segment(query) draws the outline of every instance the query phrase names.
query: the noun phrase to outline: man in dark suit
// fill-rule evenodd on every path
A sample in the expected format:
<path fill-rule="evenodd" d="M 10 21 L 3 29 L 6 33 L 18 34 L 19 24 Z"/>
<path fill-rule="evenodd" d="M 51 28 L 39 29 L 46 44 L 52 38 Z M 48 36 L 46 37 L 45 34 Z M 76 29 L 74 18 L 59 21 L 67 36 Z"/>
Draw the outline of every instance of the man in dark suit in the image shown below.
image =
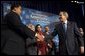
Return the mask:
<path fill-rule="evenodd" d="M 54 51 L 53 46 L 52 38 L 49 27 L 47 26 L 43 27 L 45 28 L 44 37 L 45 35 L 45 40 L 48 46 L 48 55 L 54 55 Z"/>
<path fill-rule="evenodd" d="M 67 18 L 68 18 L 68 13 L 64 11 L 61 11 L 59 15 L 60 16 L 59 19 L 60 19 L 60 22 L 58 24 L 56 24 L 54 31 L 53 31 L 52 36 L 56 36 L 58 34 L 59 35 L 59 53 L 60 55 L 78 55 L 79 54 L 79 50 L 80 50 L 81 53 L 84 53 L 84 44 L 80 33 L 79 33 L 79 31 L 77 27 L 76 23 L 68 21 Z M 78 46 L 80 46 L 78 47 Z M 79 49 L 80 48 L 80 49 Z"/>
<path fill-rule="evenodd" d="M 1 30 L 1 52 L 8 55 L 25 55 L 26 51 L 26 43 L 25 43 L 27 38 L 31 39 L 32 44 L 33 43 L 37 43 L 36 42 L 35 38 L 34 40 L 35 32 L 33 31 L 27 27 L 25 27 L 27 26 L 23 24 L 20 19 L 21 7 L 19 4 L 13 4 L 11 7 L 11 12 L 8 13 L 3 20 L 1 27 L 2 27 Z M 29 44 L 30 46 L 30 43 Z"/>

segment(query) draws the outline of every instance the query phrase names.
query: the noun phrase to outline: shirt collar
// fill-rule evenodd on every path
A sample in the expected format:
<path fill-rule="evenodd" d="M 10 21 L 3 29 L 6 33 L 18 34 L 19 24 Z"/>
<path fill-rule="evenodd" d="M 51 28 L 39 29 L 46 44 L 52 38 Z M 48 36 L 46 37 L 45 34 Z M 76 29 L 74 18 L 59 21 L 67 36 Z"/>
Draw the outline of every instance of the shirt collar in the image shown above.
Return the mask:
<path fill-rule="evenodd" d="M 67 24 L 67 20 L 63 23 Z"/>

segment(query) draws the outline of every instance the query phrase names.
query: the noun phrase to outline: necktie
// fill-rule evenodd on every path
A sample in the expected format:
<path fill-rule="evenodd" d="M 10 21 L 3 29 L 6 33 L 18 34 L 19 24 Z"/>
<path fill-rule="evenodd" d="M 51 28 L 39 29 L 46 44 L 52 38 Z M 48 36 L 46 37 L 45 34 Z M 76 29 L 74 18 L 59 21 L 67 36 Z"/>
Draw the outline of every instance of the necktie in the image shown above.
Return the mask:
<path fill-rule="evenodd" d="M 67 27 L 66 23 L 63 23 L 63 26 L 65 33 L 67 29 Z"/>

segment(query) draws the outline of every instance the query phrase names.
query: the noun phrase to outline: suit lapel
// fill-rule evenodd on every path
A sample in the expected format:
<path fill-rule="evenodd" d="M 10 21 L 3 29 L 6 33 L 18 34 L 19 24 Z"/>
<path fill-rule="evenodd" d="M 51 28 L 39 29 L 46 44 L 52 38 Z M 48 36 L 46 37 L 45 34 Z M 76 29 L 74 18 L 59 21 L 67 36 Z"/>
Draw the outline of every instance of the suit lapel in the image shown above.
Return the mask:
<path fill-rule="evenodd" d="M 69 21 L 67 21 L 67 28 L 66 33 L 68 33 L 70 28 L 70 26 L 71 26 Z"/>
<path fill-rule="evenodd" d="M 59 24 L 59 31 L 65 35 L 66 34 L 69 32 L 70 26 L 71 26 L 69 21 L 67 21 L 67 28 L 66 33 L 65 33 L 62 23 Z"/>
<path fill-rule="evenodd" d="M 64 34 L 64 31 L 62 23 L 60 23 L 59 26 L 59 31 Z"/>

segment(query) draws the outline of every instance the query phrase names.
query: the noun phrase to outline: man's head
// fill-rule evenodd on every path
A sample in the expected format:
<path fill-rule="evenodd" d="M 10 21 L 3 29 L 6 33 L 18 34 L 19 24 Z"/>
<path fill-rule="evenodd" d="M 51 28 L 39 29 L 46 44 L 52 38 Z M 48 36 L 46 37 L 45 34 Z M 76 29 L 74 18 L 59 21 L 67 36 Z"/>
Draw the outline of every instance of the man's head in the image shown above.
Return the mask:
<path fill-rule="evenodd" d="M 59 16 L 60 21 L 64 21 L 63 22 L 68 19 L 68 13 L 65 11 L 60 11 Z"/>
<path fill-rule="evenodd" d="M 49 31 L 49 27 L 47 26 L 45 26 L 45 31 L 48 32 Z"/>
<path fill-rule="evenodd" d="M 79 30 L 83 37 L 84 33 L 83 28 L 79 28 Z"/>
<path fill-rule="evenodd" d="M 30 23 L 30 24 L 27 25 L 27 27 L 34 31 L 35 31 L 35 26 L 34 25 Z"/>
<path fill-rule="evenodd" d="M 11 11 L 12 11 L 18 14 L 19 16 L 21 13 L 21 8 L 22 10 L 21 5 L 17 4 L 13 4 L 11 7 Z"/>

